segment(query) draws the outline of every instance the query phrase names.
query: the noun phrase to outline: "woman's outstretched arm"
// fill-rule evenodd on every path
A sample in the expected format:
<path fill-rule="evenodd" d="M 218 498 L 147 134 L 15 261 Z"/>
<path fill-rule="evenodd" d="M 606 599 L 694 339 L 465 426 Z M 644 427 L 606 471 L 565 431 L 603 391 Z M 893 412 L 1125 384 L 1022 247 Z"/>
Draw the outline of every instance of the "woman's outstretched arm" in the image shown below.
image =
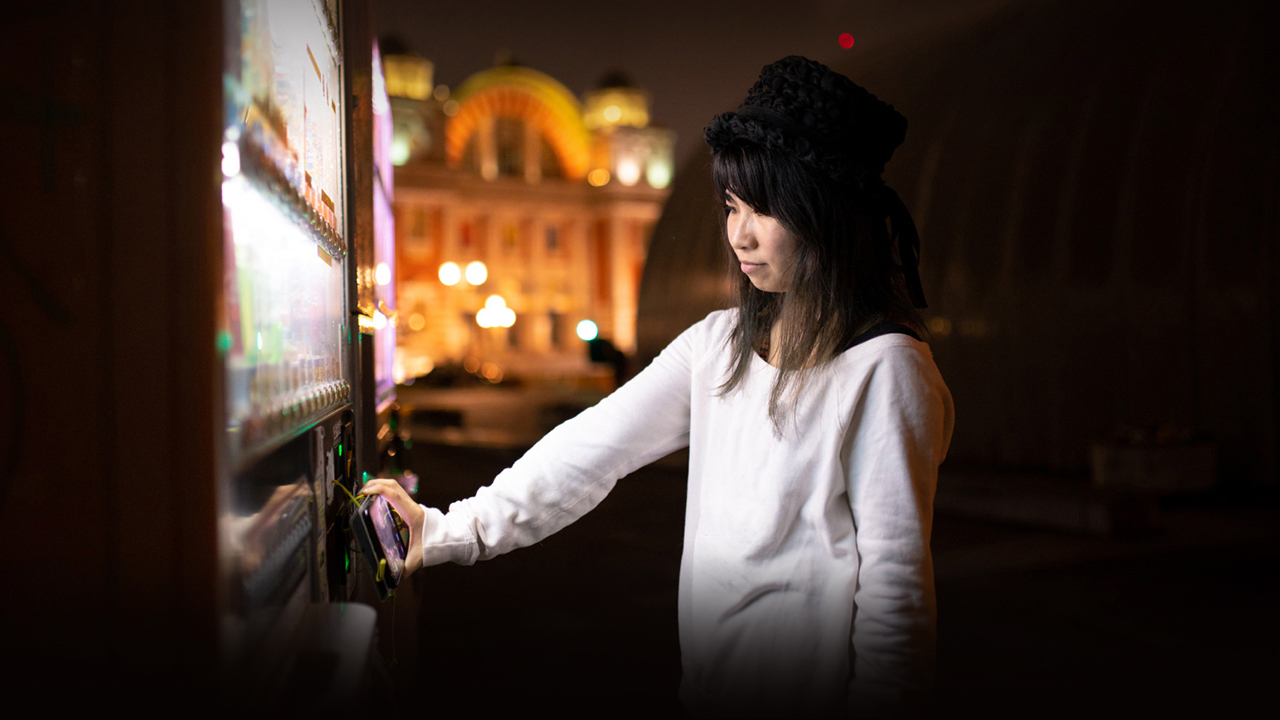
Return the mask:
<path fill-rule="evenodd" d="M 537 542 L 563 528 L 594 508 L 623 476 L 648 463 L 688 444 L 693 335 L 699 326 L 695 325 L 676 339 L 641 373 L 597 404 L 551 431 L 519 460 L 471 498 L 453 503 L 447 513 L 423 506 L 418 531 L 422 565 L 427 566 L 449 561 L 467 565 Z M 378 485 L 369 491 L 384 493 L 394 505 L 405 503 L 391 488 Z"/>

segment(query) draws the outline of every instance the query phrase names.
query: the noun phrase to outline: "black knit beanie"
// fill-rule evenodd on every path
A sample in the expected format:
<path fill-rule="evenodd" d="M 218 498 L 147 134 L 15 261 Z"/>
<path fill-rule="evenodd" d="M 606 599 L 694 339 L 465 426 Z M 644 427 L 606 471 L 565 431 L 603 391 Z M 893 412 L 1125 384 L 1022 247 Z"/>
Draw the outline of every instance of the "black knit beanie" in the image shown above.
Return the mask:
<path fill-rule="evenodd" d="M 763 147 L 783 151 L 811 168 L 814 172 L 873 200 L 891 221 L 891 242 L 897 241 L 907 289 L 916 308 L 927 307 L 918 274 L 919 240 L 913 221 L 898 195 L 881 178 L 886 163 L 905 138 L 907 122 L 902 114 L 844 76 L 815 61 L 799 56 L 790 56 L 764 67 L 760 76 L 737 111 L 716 115 L 703 131 L 714 155 L 733 141 L 744 140 Z"/>

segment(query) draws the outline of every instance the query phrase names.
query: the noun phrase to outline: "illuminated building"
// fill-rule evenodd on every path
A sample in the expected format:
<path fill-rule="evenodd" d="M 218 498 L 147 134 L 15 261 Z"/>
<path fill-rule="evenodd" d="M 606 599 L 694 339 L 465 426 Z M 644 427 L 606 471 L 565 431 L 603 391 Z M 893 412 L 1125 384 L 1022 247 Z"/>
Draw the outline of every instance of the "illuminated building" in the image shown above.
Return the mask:
<path fill-rule="evenodd" d="M 402 373 L 412 378 L 444 362 L 495 363 L 506 373 L 528 378 L 578 378 L 593 372 L 576 326 L 591 319 L 604 337 L 626 353 L 634 353 L 636 305 L 649 237 L 666 197 L 672 173 L 673 132 L 649 124 L 649 96 L 614 74 L 581 101 L 555 79 L 529 68 L 507 63 L 476 73 L 454 91 L 431 84 L 432 66 L 427 60 L 403 53 L 386 57 L 387 85 L 395 118 L 397 264 L 400 312 L 398 353 Z"/>

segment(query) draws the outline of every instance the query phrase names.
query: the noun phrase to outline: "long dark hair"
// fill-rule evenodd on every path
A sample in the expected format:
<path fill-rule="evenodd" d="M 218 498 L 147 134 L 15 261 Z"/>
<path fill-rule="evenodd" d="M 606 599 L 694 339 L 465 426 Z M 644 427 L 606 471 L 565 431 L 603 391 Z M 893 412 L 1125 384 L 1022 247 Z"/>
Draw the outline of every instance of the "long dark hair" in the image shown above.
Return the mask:
<path fill-rule="evenodd" d="M 887 223 L 888 212 L 880 205 L 875 192 L 830 180 L 804 166 L 793 155 L 740 140 L 723 147 L 713 155 L 712 174 L 717 196 L 727 201 L 730 191 L 758 213 L 775 218 L 796 240 L 795 266 L 788 292 L 770 293 L 757 289 L 743 273 L 738 278 L 739 316 L 729 340 L 733 357 L 732 373 L 720 387 L 722 395 L 731 392 L 745 379 L 753 354 L 765 347 L 774 323 L 781 320 L 780 347 L 774 348 L 779 370 L 771 391 L 768 415 L 780 433 L 786 408 L 799 397 L 812 371 L 847 349 L 858 335 L 887 320 L 904 323 L 923 333 L 922 317 L 910 301 Z"/>

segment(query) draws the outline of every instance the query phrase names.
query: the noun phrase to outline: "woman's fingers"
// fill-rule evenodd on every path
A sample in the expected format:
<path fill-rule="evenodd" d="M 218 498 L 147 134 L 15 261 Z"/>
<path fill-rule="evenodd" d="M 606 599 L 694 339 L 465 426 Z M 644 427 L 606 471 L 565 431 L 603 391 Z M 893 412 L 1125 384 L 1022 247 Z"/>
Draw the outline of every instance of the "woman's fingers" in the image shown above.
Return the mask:
<path fill-rule="evenodd" d="M 412 504 L 412 500 L 400 485 L 395 480 L 384 478 L 374 478 L 366 482 L 359 492 L 360 495 L 380 495 L 389 502 L 404 516 L 402 506 Z"/>
<path fill-rule="evenodd" d="M 406 561 L 406 575 L 411 574 L 421 566 L 422 558 L 421 532 L 424 513 L 421 507 L 414 501 L 396 480 L 384 478 L 375 478 L 366 482 L 360 491 L 360 495 L 379 495 L 389 502 L 410 529 L 410 539 Z"/>

